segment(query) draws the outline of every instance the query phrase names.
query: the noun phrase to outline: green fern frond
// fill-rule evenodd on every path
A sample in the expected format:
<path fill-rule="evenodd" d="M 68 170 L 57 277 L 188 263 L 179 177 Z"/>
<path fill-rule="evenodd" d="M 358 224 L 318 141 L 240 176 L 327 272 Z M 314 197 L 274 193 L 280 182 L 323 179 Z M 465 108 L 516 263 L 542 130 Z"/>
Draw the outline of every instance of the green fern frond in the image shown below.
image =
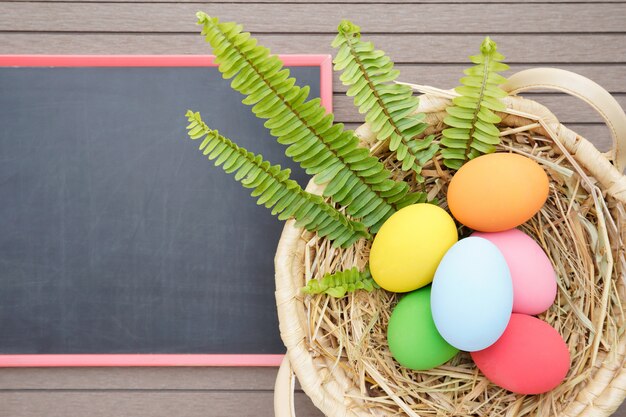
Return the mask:
<path fill-rule="evenodd" d="M 354 267 L 344 271 L 340 271 L 333 274 L 325 274 L 320 280 L 314 279 L 310 280 L 305 287 L 301 289 L 302 293 L 307 294 L 319 294 L 324 293 L 336 298 L 344 297 L 347 293 L 362 289 L 370 292 L 376 289 L 380 288 L 371 276 L 369 269 L 359 273 L 358 267 Z"/>
<path fill-rule="evenodd" d="M 267 119 L 265 125 L 281 144 L 287 145 L 286 154 L 303 167 L 308 174 L 316 175 L 315 180 L 318 184 L 327 183 L 323 194 L 346 208 L 349 215 L 362 221 L 372 232 L 376 232 L 385 220 L 397 210 L 407 205 L 425 201 L 426 197 L 424 193 L 409 193 L 408 186 L 405 182 L 391 180 L 391 174 L 377 158 L 371 156 L 368 150 L 358 147 L 358 139 L 353 131 L 345 131 L 342 124 L 333 124 L 333 116 L 325 111 L 318 98 L 308 101 L 309 87 L 300 88 L 277 56 L 271 55 L 269 49 L 257 45 L 257 41 L 239 25 L 230 22 L 222 23 L 202 12 L 198 12 L 198 23 L 203 25 L 202 33 L 211 45 L 224 78 L 232 80 L 231 87 L 247 96 L 242 102 L 253 106 L 252 111 L 259 118 Z"/>
<path fill-rule="evenodd" d="M 354 99 L 354 104 L 359 107 L 359 113 L 366 113 L 365 121 L 370 125 L 378 140 L 382 141 L 389 140 L 389 149 L 397 152 L 397 159 L 402 162 L 402 169 L 406 171 L 411 169 L 415 171 L 418 180 L 423 180 L 420 174 L 423 165 L 434 156 L 438 149 L 438 145 L 434 143 L 432 135 L 422 139 L 417 138 L 429 126 L 424 121 L 424 114 L 415 114 L 419 104 L 419 100 L 408 86 L 394 83 L 399 74 L 390 58 L 382 50 L 376 50 L 371 42 L 361 41 L 360 27 L 347 20 L 343 20 L 338 28 L 338 34 L 331 45 L 339 50 L 334 60 L 334 69 L 343 71 L 340 78 L 344 85 L 350 86 L 346 94 Z"/>
<path fill-rule="evenodd" d="M 190 110 L 185 114 L 190 123 L 187 127 L 189 137 L 194 140 L 203 139 L 199 148 L 210 160 L 215 160 L 215 166 L 222 166 L 223 170 L 231 175 L 245 187 L 253 189 L 251 196 L 258 197 L 257 204 L 272 208 L 272 214 L 283 220 L 295 217 L 298 227 L 303 227 L 310 231 L 316 231 L 321 236 L 332 240 L 335 246 L 342 247 L 349 246 L 361 238 L 371 238 L 364 224 L 349 219 L 343 214 L 324 201 L 321 196 L 311 194 L 303 190 L 295 181 L 290 179 L 290 169 L 281 170 L 280 165 L 272 165 L 261 157 L 240 147 L 216 131 L 211 129 L 203 122 L 199 113 Z"/>
<path fill-rule="evenodd" d="M 443 130 L 442 145 L 446 147 L 441 152 L 446 166 L 452 169 L 459 169 L 465 162 L 482 154 L 494 152 L 500 141 L 499 132 L 497 125 L 502 119 L 494 113 L 498 111 L 503 111 L 506 107 L 499 99 L 508 96 L 499 86 L 507 79 L 497 73 L 509 69 L 508 65 L 501 62 L 505 57 L 497 52 L 497 44 L 487 36 L 481 45 L 481 54 L 469 57 L 475 66 L 465 70 L 466 76 L 460 80 L 463 85 L 454 89 L 461 95 L 452 100 L 454 105 L 446 109 L 448 115 L 443 122 L 451 127 Z"/>

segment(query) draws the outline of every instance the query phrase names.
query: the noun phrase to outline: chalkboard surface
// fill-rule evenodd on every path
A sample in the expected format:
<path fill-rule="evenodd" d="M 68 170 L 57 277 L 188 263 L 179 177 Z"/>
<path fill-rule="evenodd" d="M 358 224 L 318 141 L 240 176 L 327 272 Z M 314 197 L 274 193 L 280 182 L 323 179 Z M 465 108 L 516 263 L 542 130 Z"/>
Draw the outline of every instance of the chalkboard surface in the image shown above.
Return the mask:
<path fill-rule="evenodd" d="M 273 255 L 283 225 L 262 206 L 257 206 L 247 191 L 198 152 L 198 144 L 186 138 L 186 109 L 200 110 L 206 123 L 250 150 L 262 154 L 271 161 L 292 168 L 294 179 L 304 186 L 308 178 L 284 156 L 284 148 L 273 139 L 219 73 L 216 67 L 0 68 L 0 354 L 33 354 L 200 353 L 257 354 L 285 352 L 279 336 L 274 296 Z M 312 86 L 312 97 L 320 94 L 320 67 L 292 67 L 299 84 Z"/>

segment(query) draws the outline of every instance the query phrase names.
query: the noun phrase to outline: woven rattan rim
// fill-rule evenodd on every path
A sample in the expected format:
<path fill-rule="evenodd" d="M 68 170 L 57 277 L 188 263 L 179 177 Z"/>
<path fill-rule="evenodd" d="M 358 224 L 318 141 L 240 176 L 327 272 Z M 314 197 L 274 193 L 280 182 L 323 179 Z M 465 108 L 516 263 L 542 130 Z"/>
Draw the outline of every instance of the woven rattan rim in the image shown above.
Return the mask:
<path fill-rule="evenodd" d="M 329 416 L 369 416 L 386 414 L 374 407 L 363 407 L 361 391 L 341 368 L 325 357 L 311 355 L 307 340 L 307 319 L 302 296 L 298 291 L 303 284 L 305 243 L 310 236 L 299 229 L 290 221 L 285 226 L 276 254 L 276 296 L 281 336 L 288 350 L 288 358 L 301 386 L 317 407 Z M 503 118 L 501 125 L 509 128 L 530 131 L 548 138 L 552 138 L 555 144 L 595 178 L 601 190 L 618 201 L 626 204 L 626 179 L 594 145 L 559 123 L 555 116 L 545 107 L 533 101 L 514 96 L 504 99 L 508 109 Z M 559 414 L 565 417 L 582 416 L 597 417 L 610 415 L 626 397 L 626 337 L 622 331 L 617 348 L 609 357 L 595 359 L 597 370 L 577 397 Z M 426 94 L 421 97 L 419 111 L 427 114 L 428 121 L 434 126 L 445 117 L 445 109 L 452 93 L 432 88 L 424 87 Z M 615 280 L 620 299 L 626 303 L 624 278 Z M 362 126 L 357 133 L 365 139 L 371 135 L 367 126 Z M 382 383 L 381 387 L 389 397 L 395 400 L 393 392 Z M 320 193 L 320 187 L 310 183 L 307 190 Z M 409 410 L 405 409 L 408 415 L 417 415 Z M 368 372 L 375 373 L 376 369 L 367 369 Z M 621 223 L 620 227 L 623 231 L 626 226 Z"/>

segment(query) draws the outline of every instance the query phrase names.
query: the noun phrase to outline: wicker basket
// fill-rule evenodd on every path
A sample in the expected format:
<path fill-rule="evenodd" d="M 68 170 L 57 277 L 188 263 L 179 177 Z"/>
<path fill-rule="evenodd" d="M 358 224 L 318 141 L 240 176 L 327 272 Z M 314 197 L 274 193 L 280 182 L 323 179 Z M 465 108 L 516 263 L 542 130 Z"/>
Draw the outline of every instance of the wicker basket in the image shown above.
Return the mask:
<path fill-rule="evenodd" d="M 622 174 L 626 161 L 626 116 L 615 100 L 597 84 L 576 74 L 557 69 L 533 69 L 514 74 L 503 88 L 513 94 L 532 88 L 554 89 L 574 95 L 588 102 L 603 116 L 614 139 L 613 151 L 604 155 L 585 139 L 560 124 L 554 115 L 538 103 L 513 95 L 506 98 L 507 111 L 502 114 L 501 128 L 503 141 L 500 151 L 516 152 L 535 158 L 547 171 L 551 179 L 551 197 L 542 210 L 524 230 L 537 238 L 556 266 L 559 277 L 559 294 L 554 306 L 541 317 L 560 331 L 570 348 L 572 366 L 566 380 L 550 393 L 534 396 L 515 395 L 493 386 L 481 375 L 466 354 L 455 358 L 452 363 L 424 373 L 410 371 L 395 365 L 376 332 L 377 326 L 384 328 L 396 296 L 380 291 L 375 300 L 368 293 L 355 293 L 339 301 L 320 296 L 314 299 L 302 296 L 299 291 L 307 279 L 348 266 L 363 266 L 367 259 L 368 244 L 364 243 L 348 250 L 335 250 L 315 236 L 293 227 L 293 222 L 286 223 L 276 254 L 276 296 L 281 335 L 288 351 L 277 378 L 275 394 L 276 416 L 293 416 L 294 372 L 307 395 L 327 416 L 379 416 L 398 415 L 421 416 L 520 416 L 524 415 L 607 416 L 617 409 L 626 396 L 626 330 L 623 305 L 626 300 L 624 242 L 626 238 L 626 178 Z M 440 133 L 446 107 L 455 92 L 414 85 L 422 94 L 419 111 L 426 113 L 433 134 Z M 445 197 L 445 188 L 450 176 L 436 161 L 425 169 L 430 196 Z M 382 144 L 376 142 L 365 124 L 356 132 L 390 168 L 395 169 L 394 158 Z M 318 193 L 321 189 L 310 182 L 309 190 Z"/>

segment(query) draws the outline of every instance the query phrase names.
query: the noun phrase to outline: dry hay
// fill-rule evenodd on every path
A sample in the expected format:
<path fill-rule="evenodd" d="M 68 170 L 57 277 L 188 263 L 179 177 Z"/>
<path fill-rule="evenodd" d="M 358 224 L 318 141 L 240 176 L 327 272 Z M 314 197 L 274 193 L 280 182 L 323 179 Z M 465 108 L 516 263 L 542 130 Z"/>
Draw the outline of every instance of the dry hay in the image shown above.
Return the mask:
<path fill-rule="evenodd" d="M 492 384 L 480 373 L 467 353 L 461 353 L 444 365 L 428 371 L 412 371 L 397 364 L 391 357 L 386 340 L 386 330 L 389 317 L 399 296 L 380 289 L 370 293 L 359 291 L 338 300 L 324 295 L 303 298 L 307 319 L 307 342 L 312 357 L 325 357 L 329 375 L 333 375 L 333 369 L 340 367 L 358 389 L 346 394 L 360 404 L 372 409 L 374 415 L 465 416 L 495 416 L 559 415 L 589 382 L 607 355 L 615 355 L 624 329 L 624 311 L 620 299 L 624 299 L 624 223 L 626 218 L 623 205 L 600 191 L 595 182 L 573 159 L 554 147 L 553 142 L 519 127 L 505 132 L 498 152 L 512 152 L 531 157 L 545 168 L 551 179 L 549 199 L 539 213 L 520 228 L 536 240 L 548 255 L 557 272 L 558 292 L 553 306 L 540 316 L 560 333 L 568 345 L 571 357 L 571 368 L 565 381 L 550 393 L 533 396 L 516 395 Z M 354 266 L 365 267 L 371 242 L 362 241 L 348 249 L 339 250 L 314 236 L 304 235 L 308 241 L 305 252 L 305 280 Z M 401 171 L 397 162 L 384 144 L 378 143 L 371 148 L 399 178 L 408 182 L 414 190 L 425 190 L 446 209 L 446 189 L 452 173 L 437 160 L 429 162 L 424 169 L 425 183 L 418 185 L 410 175 Z M 614 262 L 607 261 L 606 251 L 609 245 Z M 460 226 L 460 237 L 467 236 L 470 231 Z M 443 128 L 440 124 L 432 130 L 437 134 Z"/>

